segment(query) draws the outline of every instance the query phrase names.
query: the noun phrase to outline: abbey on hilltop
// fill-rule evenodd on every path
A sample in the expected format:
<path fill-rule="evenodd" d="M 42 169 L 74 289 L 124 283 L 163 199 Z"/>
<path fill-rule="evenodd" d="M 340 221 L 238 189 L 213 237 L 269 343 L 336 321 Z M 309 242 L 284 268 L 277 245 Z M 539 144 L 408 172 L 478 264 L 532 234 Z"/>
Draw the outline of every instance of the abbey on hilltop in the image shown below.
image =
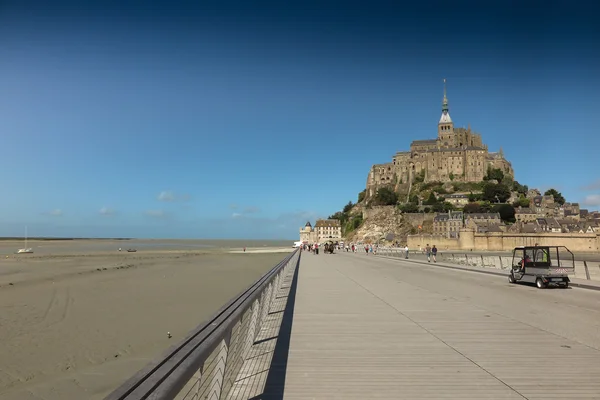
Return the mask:
<path fill-rule="evenodd" d="M 416 140 L 411 143 L 410 151 L 397 152 L 393 157 L 392 162 L 372 166 L 367 179 L 367 197 L 374 195 L 377 187 L 411 183 L 416 177 L 420 177 L 424 182 L 438 181 L 443 182 L 481 182 L 490 167 L 502 170 L 504 174 L 514 177 L 514 173 L 510 162 L 505 159 L 502 150 L 496 153 L 488 152 L 487 145 L 483 144 L 481 135 L 468 128 L 456 128 L 450 116 L 445 81 L 444 79 L 444 92 L 441 117 L 438 123 L 437 139 Z"/>

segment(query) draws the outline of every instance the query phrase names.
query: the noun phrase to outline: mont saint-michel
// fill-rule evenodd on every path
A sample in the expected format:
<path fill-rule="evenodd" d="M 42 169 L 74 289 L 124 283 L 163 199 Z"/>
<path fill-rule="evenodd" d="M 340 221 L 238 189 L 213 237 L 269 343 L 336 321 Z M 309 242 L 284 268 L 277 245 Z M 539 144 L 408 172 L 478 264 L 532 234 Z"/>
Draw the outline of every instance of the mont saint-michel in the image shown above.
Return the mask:
<path fill-rule="evenodd" d="M 441 116 L 437 125 L 437 139 L 414 140 L 411 144 L 409 151 L 399 151 L 393 157 L 391 162 L 373 165 L 369 173 L 366 186 L 368 198 L 375 194 L 378 187 L 394 185 L 396 190 L 404 186 L 410 186 L 414 178 L 420 175 L 424 182 L 438 181 L 445 182 L 478 182 L 482 181 L 489 168 L 500 169 L 505 175 L 514 177 L 514 173 L 511 163 L 505 159 L 501 148 L 496 152 L 489 152 L 487 146 L 482 142 L 482 135 L 469 128 L 455 127 L 449 112 L 449 104 L 444 80 L 444 89 Z"/>

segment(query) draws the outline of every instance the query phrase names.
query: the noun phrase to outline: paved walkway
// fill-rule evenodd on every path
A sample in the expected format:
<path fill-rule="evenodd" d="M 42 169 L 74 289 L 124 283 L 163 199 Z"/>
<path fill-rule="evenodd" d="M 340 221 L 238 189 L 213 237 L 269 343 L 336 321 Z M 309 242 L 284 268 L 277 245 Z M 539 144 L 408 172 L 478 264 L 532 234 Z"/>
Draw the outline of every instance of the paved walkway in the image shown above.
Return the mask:
<path fill-rule="evenodd" d="M 470 266 L 449 262 L 440 257 L 438 257 L 437 263 L 429 262 L 424 254 L 418 253 L 420 254 L 410 254 L 410 261 L 412 262 L 426 264 L 434 266 L 450 268 L 458 270 L 462 270 L 499 275 L 507 277 L 510 269 L 502 269 L 490 267 Z M 588 280 L 570 276 L 570 286 L 579 287 L 594 290 L 600 290 L 600 280 Z M 399 253 L 386 253 L 382 252 L 375 257 L 380 257 L 400 260 L 405 257 Z M 593 277 L 600 276 L 600 274 L 596 275 L 590 273 Z M 593 266 L 596 267 L 595 263 Z"/>
<path fill-rule="evenodd" d="M 299 269 L 292 327 L 285 369 L 284 399 L 600 399 L 600 293 L 582 289 L 539 290 L 530 286 L 509 284 L 504 277 L 445 269 L 416 263 L 355 254 L 313 255 L 304 252 Z"/>

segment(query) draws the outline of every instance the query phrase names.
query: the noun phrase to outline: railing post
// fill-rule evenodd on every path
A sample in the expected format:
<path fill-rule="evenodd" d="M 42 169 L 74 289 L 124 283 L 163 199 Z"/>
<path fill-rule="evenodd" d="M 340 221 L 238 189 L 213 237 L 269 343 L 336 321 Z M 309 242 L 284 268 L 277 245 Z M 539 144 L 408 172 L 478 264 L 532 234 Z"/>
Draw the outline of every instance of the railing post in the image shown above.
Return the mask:
<path fill-rule="evenodd" d="M 469 259 L 467 254 L 465 254 L 466 261 L 466 265 L 469 266 Z"/>
<path fill-rule="evenodd" d="M 482 254 L 481 257 L 482 267 L 485 267 L 484 257 Z"/>
<path fill-rule="evenodd" d="M 229 346 L 230 334 L 229 336 L 221 341 L 218 347 L 218 351 L 216 364 L 211 378 L 211 382 L 209 388 L 209 394 L 207 397 L 208 400 L 220 400 L 222 392 L 224 381 L 225 372 L 228 354 Z"/>
<path fill-rule="evenodd" d="M 257 330 L 259 314 L 260 306 L 260 302 L 258 299 L 253 302 L 252 308 L 249 328 L 245 339 L 244 354 L 244 358 L 245 360 L 249 351 L 250 351 L 255 339 Z"/>
<path fill-rule="evenodd" d="M 200 367 L 194 375 L 194 377 L 196 380 L 194 384 L 195 388 L 195 393 L 193 398 L 196 399 L 200 399 L 201 388 L 202 384 L 203 370 L 204 365 L 201 365 Z"/>
<path fill-rule="evenodd" d="M 589 270 L 587 264 L 587 263 L 585 260 L 583 261 L 586 275 L 586 279 L 589 280 L 591 280 Z"/>
<path fill-rule="evenodd" d="M 502 256 L 499 256 L 500 266 L 501 269 L 504 269 L 502 261 Z"/>

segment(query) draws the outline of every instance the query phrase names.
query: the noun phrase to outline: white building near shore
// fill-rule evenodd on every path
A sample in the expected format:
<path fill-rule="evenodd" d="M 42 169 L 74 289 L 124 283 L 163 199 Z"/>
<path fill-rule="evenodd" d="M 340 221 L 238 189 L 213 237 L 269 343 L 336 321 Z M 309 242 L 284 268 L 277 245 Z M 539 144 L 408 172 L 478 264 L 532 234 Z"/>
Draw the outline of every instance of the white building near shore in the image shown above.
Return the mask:
<path fill-rule="evenodd" d="M 299 230 L 300 236 L 300 240 L 304 243 L 311 243 L 329 241 L 329 240 L 336 241 L 340 241 L 342 238 L 341 224 L 339 220 L 333 219 L 329 219 L 325 220 L 321 219 L 316 221 L 314 228 L 309 221 Z"/>

